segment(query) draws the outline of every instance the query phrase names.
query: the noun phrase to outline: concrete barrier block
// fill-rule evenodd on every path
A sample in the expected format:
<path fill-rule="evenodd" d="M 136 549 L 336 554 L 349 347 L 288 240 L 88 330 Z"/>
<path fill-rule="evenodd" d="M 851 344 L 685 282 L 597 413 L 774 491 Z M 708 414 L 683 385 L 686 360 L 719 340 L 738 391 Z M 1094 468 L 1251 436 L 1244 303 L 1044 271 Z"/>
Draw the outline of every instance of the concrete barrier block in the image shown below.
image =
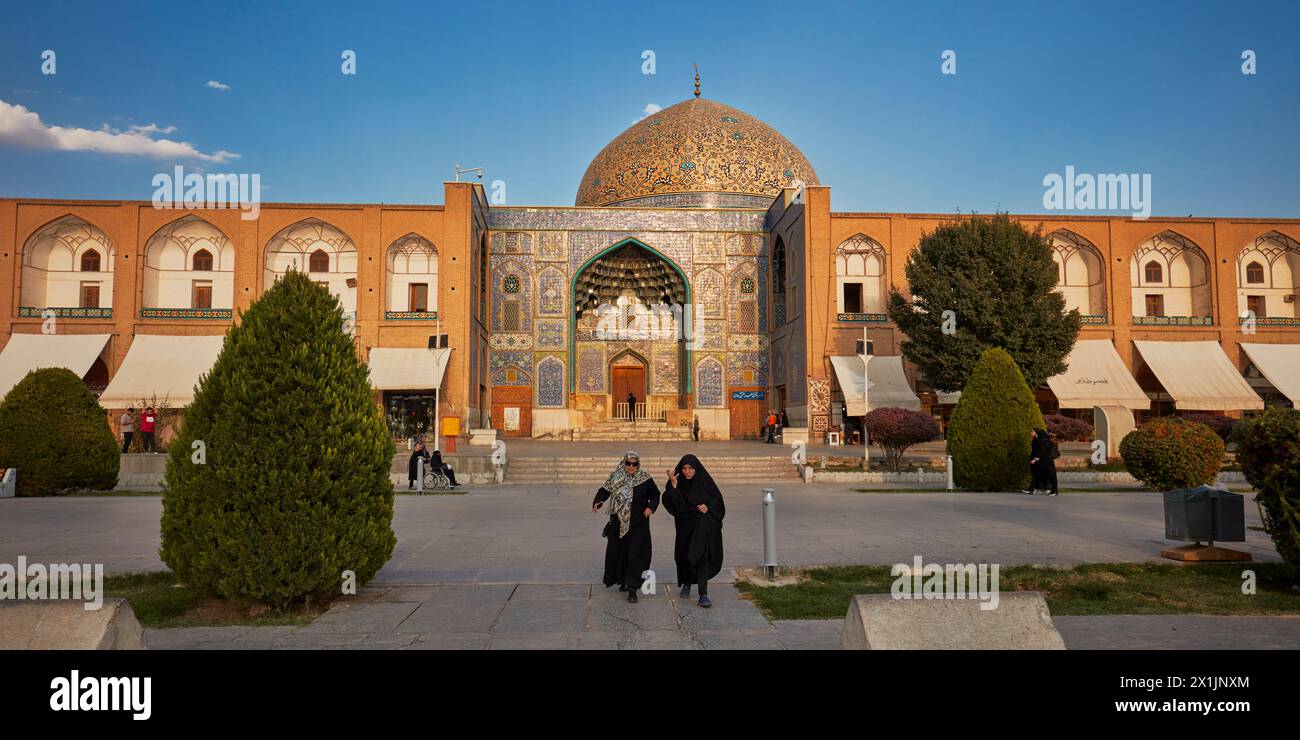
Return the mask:
<path fill-rule="evenodd" d="M 863 650 L 896 649 L 981 650 L 1014 649 L 1022 650 L 1065 649 L 1064 643 L 1053 623 L 1044 598 L 1037 592 L 1000 592 L 996 609 L 980 610 L 981 601 L 976 599 L 896 599 L 890 594 L 855 595 L 848 609 L 843 634 L 843 649 Z"/>
<path fill-rule="evenodd" d="M 111 650 L 144 649 L 142 628 L 127 601 L 120 598 L 107 598 L 99 610 L 85 610 L 83 601 L 20 601 L 0 604 L 0 650 Z"/>

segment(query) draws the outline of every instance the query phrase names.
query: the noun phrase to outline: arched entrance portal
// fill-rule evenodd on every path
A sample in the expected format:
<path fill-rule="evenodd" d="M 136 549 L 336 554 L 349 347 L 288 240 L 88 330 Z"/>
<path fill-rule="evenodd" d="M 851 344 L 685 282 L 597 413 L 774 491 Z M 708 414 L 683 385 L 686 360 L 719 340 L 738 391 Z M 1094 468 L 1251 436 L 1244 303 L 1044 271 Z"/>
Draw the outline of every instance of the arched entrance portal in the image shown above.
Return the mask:
<path fill-rule="evenodd" d="M 682 328 L 689 320 L 690 287 L 682 271 L 662 253 L 631 238 L 614 245 L 589 259 L 575 272 L 571 286 L 571 350 L 570 390 L 577 408 L 598 410 L 597 418 L 664 417 L 668 409 L 684 408 L 688 401 L 689 387 L 687 332 Z M 636 400 L 629 405 L 629 394 Z"/>
<path fill-rule="evenodd" d="M 647 385 L 648 374 L 645 361 L 631 350 L 626 350 L 611 361 L 610 372 L 612 398 L 615 418 L 642 418 L 646 417 Z"/>

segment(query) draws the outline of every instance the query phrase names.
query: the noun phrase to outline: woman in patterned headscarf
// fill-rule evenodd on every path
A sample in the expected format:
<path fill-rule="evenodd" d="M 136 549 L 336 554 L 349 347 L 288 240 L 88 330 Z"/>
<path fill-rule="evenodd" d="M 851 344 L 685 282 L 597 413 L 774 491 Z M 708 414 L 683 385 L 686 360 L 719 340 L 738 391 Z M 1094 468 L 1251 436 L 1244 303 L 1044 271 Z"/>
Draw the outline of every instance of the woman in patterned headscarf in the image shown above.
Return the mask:
<path fill-rule="evenodd" d="M 610 519 L 604 530 L 607 543 L 603 581 L 607 588 L 616 584 L 620 584 L 620 591 L 628 592 L 628 602 L 638 602 L 637 592 L 643 581 L 642 574 L 649 569 L 652 552 L 649 518 L 658 508 L 660 495 L 657 487 L 650 475 L 641 469 L 639 455 L 634 451 L 628 451 L 596 495 L 591 509 L 596 513 L 608 500 Z"/>

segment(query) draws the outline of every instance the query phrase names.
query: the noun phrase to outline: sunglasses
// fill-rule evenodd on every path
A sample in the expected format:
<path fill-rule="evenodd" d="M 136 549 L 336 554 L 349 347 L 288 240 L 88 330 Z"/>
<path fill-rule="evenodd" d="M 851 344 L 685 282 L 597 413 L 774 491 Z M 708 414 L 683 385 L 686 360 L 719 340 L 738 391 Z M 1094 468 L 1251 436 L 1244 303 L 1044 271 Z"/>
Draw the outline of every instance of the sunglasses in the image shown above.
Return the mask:
<path fill-rule="evenodd" d="M 624 463 L 626 466 L 639 467 L 640 464 L 639 461 L 625 461 Z"/>

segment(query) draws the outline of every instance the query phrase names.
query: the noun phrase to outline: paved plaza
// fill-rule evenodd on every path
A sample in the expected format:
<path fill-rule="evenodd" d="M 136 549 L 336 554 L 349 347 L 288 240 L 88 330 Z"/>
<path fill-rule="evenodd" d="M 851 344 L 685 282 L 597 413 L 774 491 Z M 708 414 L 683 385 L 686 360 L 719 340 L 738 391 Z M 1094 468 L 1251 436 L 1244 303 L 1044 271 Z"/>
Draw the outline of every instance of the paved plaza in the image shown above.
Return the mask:
<path fill-rule="evenodd" d="M 394 524 L 399 540 L 391 560 L 358 596 L 341 599 L 324 615 L 305 627 L 223 627 L 147 630 L 146 643 L 153 648 L 599 648 L 604 649 L 675 648 L 834 649 L 840 645 L 839 620 L 768 621 L 753 604 L 740 598 L 733 585 L 736 569 L 762 563 L 761 484 L 723 486 L 727 503 L 725 568 L 710 592 L 715 606 L 707 611 L 673 593 L 672 520 L 661 511 L 652 519 L 658 592 L 630 605 L 623 594 L 599 586 L 604 516 L 590 513 L 590 487 L 479 486 L 466 495 L 398 496 Z M 1142 491 L 1087 491 L 1051 497 L 998 493 L 895 492 L 878 486 L 789 483 L 776 484 L 779 560 L 783 565 L 890 564 L 921 556 L 929 562 L 1061 563 L 1159 561 L 1164 545 L 1161 495 Z M 157 555 L 160 496 L 15 499 L 0 501 L 0 563 L 24 554 L 30 562 L 100 562 L 110 574 L 164 569 Z M 1057 617 L 1066 645 L 1075 648 L 1300 648 L 1300 617 Z M 1241 547 L 1259 561 L 1279 560 L 1266 535 L 1252 529 Z M 1260 526 L 1257 508 L 1247 500 L 1247 527 Z"/>
<path fill-rule="evenodd" d="M 861 492 L 864 484 L 810 484 L 776 483 L 778 560 L 784 565 L 877 564 L 908 562 L 917 554 L 931 561 L 1060 564 L 1159 561 L 1164 541 L 1161 494 L 1141 491 L 1064 493 L 1057 497 L 997 493 Z M 600 536 L 605 515 L 590 513 L 592 487 L 477 486 L 467 495 L 397 496 L 394 524 L 399 544 L 377 580 L 386 583 L 594 583 L 599 579 L 604 543 Z M 158 557 L 160 496 L 15 499 L 0 500 L 0 560 L 26 555 L 29 561 L 103 563 L 110 574 L 165 569 Z M 726 486 L 725 567 L 758 566 L 762 561 L 761 484 Z M 1258 511 L 1248 495 L 1245 509 L 1248 541 L 1237 546 L 1261 561 L 1279 560 L 1266 534 L 1249 528 L 1260 526 Z M 662 510 L 652 518 L 656 571 L 671 573 L 672 520 Z"/>

